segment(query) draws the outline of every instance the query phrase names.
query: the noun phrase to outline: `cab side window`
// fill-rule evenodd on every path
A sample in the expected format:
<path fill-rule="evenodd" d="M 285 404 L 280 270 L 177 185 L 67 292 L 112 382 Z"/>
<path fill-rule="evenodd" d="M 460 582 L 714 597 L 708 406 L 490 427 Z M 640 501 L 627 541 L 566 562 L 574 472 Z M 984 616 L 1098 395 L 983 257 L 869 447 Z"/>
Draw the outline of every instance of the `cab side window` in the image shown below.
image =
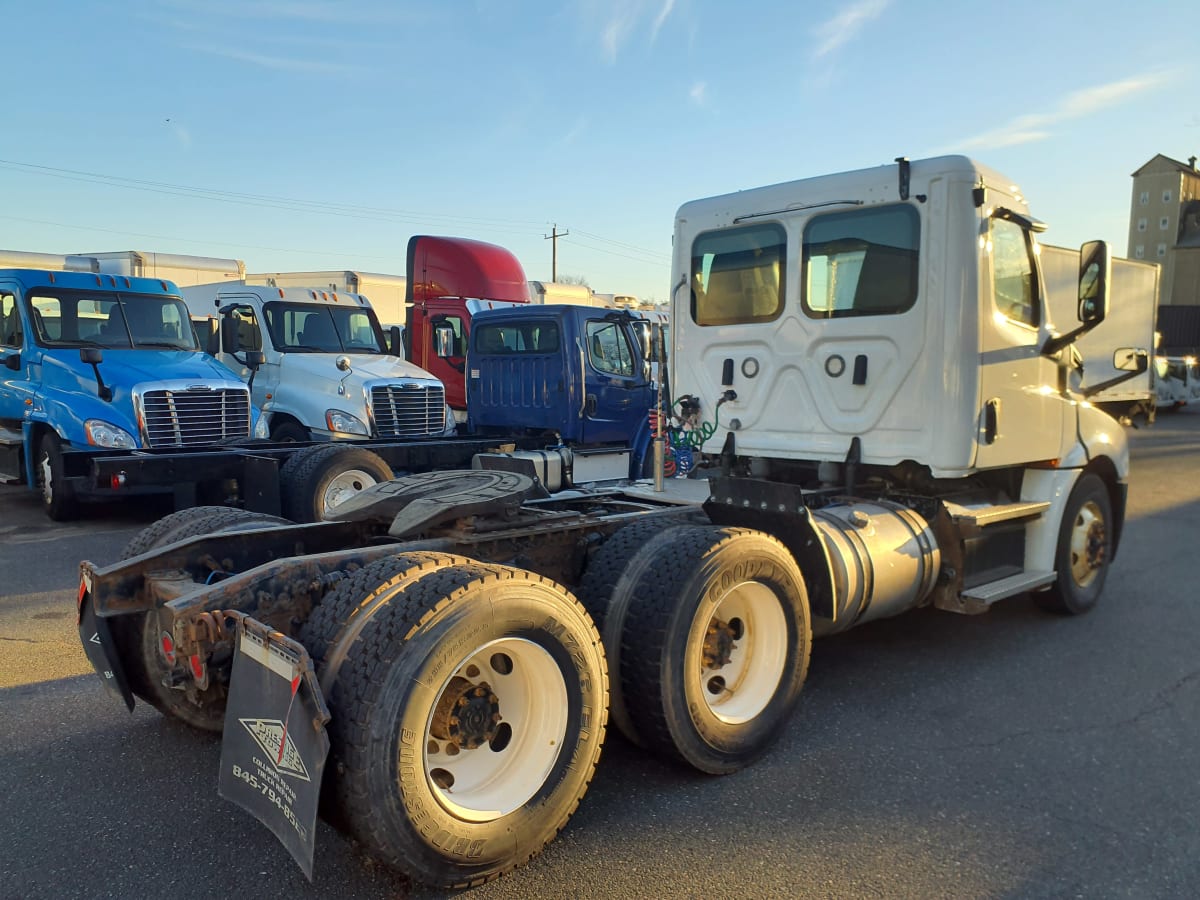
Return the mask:
<path fill-rule="evenodd" d="M 0 346 L 9 348 L 20 349 L 23 345 L 23 329 L 15 295 L 7 292 L 0 292 Z"/>
<path fill-rule="evenodd" d="M 586 326 L 589 358 L 594 368 L 600 372 L 627 377 L 634 377 L 633 353 L 624 332 L 611 322 L 589 321 Z"/>
<path fill-rule="evenodd" d="M 997 310 L 1011 321 L 1037 328 L 1040 317 L 1040 300 L 1033 262 L 1033 250 L 1029 236 L 1024 228 L 1015 222 L 992 218 L 989 231 L 992 262 L 994 300 Z"/>

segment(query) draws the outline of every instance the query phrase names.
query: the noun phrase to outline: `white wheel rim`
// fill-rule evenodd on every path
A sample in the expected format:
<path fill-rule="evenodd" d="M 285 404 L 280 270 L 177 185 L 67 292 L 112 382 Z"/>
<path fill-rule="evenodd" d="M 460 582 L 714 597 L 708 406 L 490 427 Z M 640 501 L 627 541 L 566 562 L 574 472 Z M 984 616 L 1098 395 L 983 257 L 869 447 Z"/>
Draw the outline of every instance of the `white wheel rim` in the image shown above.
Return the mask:
<path fill-rule="evenodd" d="M 692 636 L 700 645 L 699 680 L 697 693 L 703 698 L 710 712 L 721 722 L 732 725 L 745 723 L 758 715 L 768 706 L 784 674 L 788 652 L 788 626 L 783 607 L 774 591 L 763 583 L 748 581 L 733 585 L 706 616 L 697 617 Z M 705 648 L 714 628 L 740 634 L 718 659 L 706 658 Z"/>
<path fill-rule="evenodd" d="M 42 493 L 44 502 L 48 505 L 53 502 L 53 480 L 52 469 L 48 452 L 43 451 L 39 460 L 39 466 L 42 477 Z"/>
<path fill-rule="evenodd" d="M 488 822 L 508 814 L 526 804 L 543 786 L 562 751 L 567 728 L 568 710 L 567 686 L 558 663 L 545 648 L 524 638 L 504 638 L 480 646 L 451 673 L 440 687 L 426 725 L 423 756 L 427 785 L 436 799 L 451 814 L 468 822 Z M 452 703 L 461 695 L 464 681 L 475 687 L 486 686 L 495 698 L 501 720 L 495 724 L 496 737 L 473 749 L 462 748 L 444 735 L 444 725 L 435 726 L 439 704 Z"/>
<path fill-rule="evenodd" d="M 1086 588 L 1094 581 L 1103 563 L 1103 538 L 1104 522 L 1099 507 L 1095 502 L 1089 501 L 1082 506 L 1076 516 L 1071 536 L 1071 570 L 1073 579 L 1079 587 Z"/>
<path fill-rule="evenodd" d="M 328 512 L 351 497 L 378 483 L 374 475 L 363 470 L 353 469 L 342 472 L 333 478 L 326 487 L 322 495 L 323 511 Z"/>

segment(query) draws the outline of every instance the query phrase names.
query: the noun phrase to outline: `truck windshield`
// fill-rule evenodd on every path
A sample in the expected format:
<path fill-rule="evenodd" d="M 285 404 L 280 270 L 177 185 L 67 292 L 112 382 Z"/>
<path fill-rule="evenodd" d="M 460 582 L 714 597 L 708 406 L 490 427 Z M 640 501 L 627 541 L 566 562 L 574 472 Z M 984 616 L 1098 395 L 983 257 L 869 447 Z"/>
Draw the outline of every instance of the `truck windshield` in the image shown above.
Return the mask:
<path fill-rule="evenodd" d="M 37 342 L 44 347 L 68 348 L 89 346 L 142 349 L 173 349 L 194 351 L 198 349 L 185 305 L 179 298 L 98 291 L 52 291 L 41 288 L 29 295 Z"/>
<path fill-rule="evenodd" d="M 380 354 L 386 353 L 382 330 L 374 311 L 369 308 L 308 303 L 272 302 L 265 305 L 264 314 L 268 331 L 275 349 L 282 352 L 357 353 Z"/>

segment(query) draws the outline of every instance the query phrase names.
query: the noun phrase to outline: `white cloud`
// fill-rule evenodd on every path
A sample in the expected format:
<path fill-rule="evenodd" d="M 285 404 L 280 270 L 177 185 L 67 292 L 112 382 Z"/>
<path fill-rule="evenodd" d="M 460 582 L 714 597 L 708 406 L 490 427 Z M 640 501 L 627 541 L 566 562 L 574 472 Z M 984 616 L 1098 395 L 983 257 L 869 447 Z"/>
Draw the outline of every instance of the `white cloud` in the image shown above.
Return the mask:
<path fill-rule="evenodd" d="M 815 27 L 812 32 L 818 40 L 812 55 L 813 59 L 819 59 L 833 53 L 855 38 L 867 24 L 880 16 L 890 3 L 890 0 L 858 0 L 840 11 L 836 15 Z"/>
<path fill-rule="evenodd" d="M 596 28 L 604 58 L 611 63 L 615 62 L 622 49 L 638 32 L 643 23 L 648 19 L 648 35 L 650 43 L 654 42 L 675 8 L 676 0 L 589 0 L 582 5 L 581 12 L 589 23 L 601 23 Z"/>
<path fill-rule="evenodd" d="M 1136 95 L 1171 82 L 1173 76 L 1166 72 L 1154 72 L 1090 87 L 1067 94 L 1048 112 L 1028 113 L 1015 117 L 997 128 L 962 140 L 952 145 L 955 150 L 993 149 L 1044 140 L 1053 134 L 1050 126 L 1066 121 L 1084 117 L 1119 104 Z"/>
<path fill-rule="evenodd" d="M 200 52 L 227 58 L 274 70 L 327 74 L 344 74 L 363 71 L 361 66 L 334 63 L 310 57 L 299 58 L 275 56 L 236 50 L 232 48 L 207 45 L 193 45 L 189 48 Z"/>
<path fill-rule="evenodd" d="M 706 82 L 701 81 L 695 83 L 689 91 L 689 98 L 695 105 L 700 106 L 705 105 L 706 101 L 707 86 Z"/>
<path fill-rule="evenodd" d="M 558 141 L 558 146 L 565 147 L 574 143 L 585 131 L 588 124 L 587 117 L 579 116 L 572 128 Z"/>

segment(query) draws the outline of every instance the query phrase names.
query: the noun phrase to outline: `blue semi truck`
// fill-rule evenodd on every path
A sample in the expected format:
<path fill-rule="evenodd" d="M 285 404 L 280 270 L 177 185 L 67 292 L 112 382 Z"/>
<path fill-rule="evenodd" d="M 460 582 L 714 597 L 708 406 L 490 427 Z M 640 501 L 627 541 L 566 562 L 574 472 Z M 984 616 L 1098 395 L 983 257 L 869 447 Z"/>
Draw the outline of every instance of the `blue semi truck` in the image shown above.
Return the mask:
<path fill-rule="evenodd" d="M 205 447 L 251 437 L 253 412 L 246 384 L 200 348 L 176 286 L 165 280 L 74 272 L 0 268 L 0 479 L 39 491 L 47 514 L 56 521 L 73 517 L 80 499 L 112 492 L 92 479 L 88 464 L 95 455 L 110 452 Z"/>
<path fill-rule="evenodd" d="M 444 316 L 431 322 L 437 355 L 465 367 L 469 417 L 463 433 L 452 437 L 292 443 L 258 441 L 216 448 L 143 448 L 92 455 L 89 459 L 91 487 L 107 492 L 172 486 L 178 509 L 196 505 L 222 487 L 227 491 L 219 502 L 303 522 L 323 521 L 334 507 L 367 488 L 394 477 L 434 470 L 475 467 L 518 471 L 535 476 L 549 492 L 585 484 L 610 483 L 651 475 L 652 452 L 649 419 L 657 397 L 648 321 L 630 312 L 588 307 L 525 305 L 479 313 L 473 320 L 465 357 L 462 336 Z"/>

